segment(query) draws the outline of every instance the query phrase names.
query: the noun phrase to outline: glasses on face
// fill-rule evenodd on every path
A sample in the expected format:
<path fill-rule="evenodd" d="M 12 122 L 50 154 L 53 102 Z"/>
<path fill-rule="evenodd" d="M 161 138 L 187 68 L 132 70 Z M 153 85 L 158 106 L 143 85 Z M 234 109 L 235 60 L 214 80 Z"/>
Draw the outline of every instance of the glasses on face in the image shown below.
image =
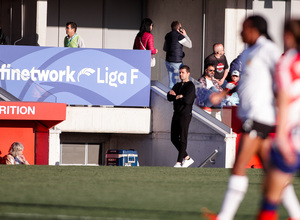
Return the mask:
<path fill-rule="evenodd" d="M 240 76 L 234 75 L 231 77 L 237 77 L 238 78 Z"/>
<path fill-rule="evenodd" d="M 216 71 L 212 69 L 208 69 L 209 72 L 214 72 Z"/>

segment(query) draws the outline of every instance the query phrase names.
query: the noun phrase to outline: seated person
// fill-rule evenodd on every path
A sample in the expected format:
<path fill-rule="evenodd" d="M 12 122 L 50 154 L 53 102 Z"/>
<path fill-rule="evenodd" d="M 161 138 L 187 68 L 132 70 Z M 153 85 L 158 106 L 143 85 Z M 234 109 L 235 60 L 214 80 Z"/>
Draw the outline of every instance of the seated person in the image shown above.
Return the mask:
<path fill-rule="evenodd" d="M 196 91 L 197 97 L 195 102 L 198 106 L 203 107 L 213 107 L 209 99 L 210 94 L 214 92 L 222 92 L 223 88 L 219 85 L 218 81 L 214 78 L 215 68 L 213 64 L 208 63 L 205 68 L 205 71 L 203 76 L 199 79 L 200 85 L 197 89 L 197 93 Z M 218 105 L 214 107 L 220 107 L 226 105 L 226 101 L 225 99 L 224 102 L 222 102 Z"/>
<path fill-rule="evenodd" d="M 239 103 L 239 98 L 237 93 L 236 88 L 238 84 L 239 78 L 239 72 L 238 70 L 234 70 L 231 74 L 231 80 L 228 84 L 227 82 L 226 89 L 224 89 L 228 92 L 226 96 L 226 100 L 232 104 L 230 105 L 238 105 Z"/>
<path fill-rule="evenodd" d="M 12 165 L 19 164 L 24 164 L 29 165 L 29 164 L 25 158 L 25 156 L 23 154 L 24 146 L 19 142 L 14 142 L 11 146 L 9 150 L 9 154 L 8 154 L 3 158 L 4 160 L 4 164 Z"/>

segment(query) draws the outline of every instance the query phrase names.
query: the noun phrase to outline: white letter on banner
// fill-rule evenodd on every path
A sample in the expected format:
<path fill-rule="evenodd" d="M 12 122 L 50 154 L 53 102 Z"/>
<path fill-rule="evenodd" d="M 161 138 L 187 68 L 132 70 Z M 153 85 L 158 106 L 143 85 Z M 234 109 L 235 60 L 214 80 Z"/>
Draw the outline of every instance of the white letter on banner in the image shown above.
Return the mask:
<path fill-rule="evenodd" d="M 112 71 L 109 75 L 109 85 L 112 86 L 117 87 L 117 84 L 115 83 L 117 79 L 117 71 L 113 72 Z"/>
<path fill-rule="evenodd" d="M 39 70 L 35 70 L 35 68 L 33 67 L 30 72 L 31 74 L 31 80 L 33 81 L 37 81 L 37 79 L 35 75 L 36 72 L 38 75 Z"/>
<path fill-rule="evenodd" d="M 10 106 L 10 108 L 12 111 L 11 110 L 12 114 L 15 114 L 15 108 L 16 110 L 17 106 Z"/>
<path fill-rule="evenodd" d="M 29 70 L 27 69 L 23 69 L 21 73 L 21 77 L 23 81 L 25 81 L 29 80 L 30 74 Z"/>
<path fill-rule="evenodd" d="M 120 84 L 127 84 L 127 74 L 128 73 L 120 72 L 118 76 L 118 80 Z M 122 77 L 123 79 L 124 80 L 121 79 Z"/>
<path fill-rule="evenodd" d="M 0 106 L 0 114 L 6 114 L 6 107 L 4 106 Z"/>
<path fill-rule="evenodd" d="M 67 66 L 66 69 L 67 73 L 66 74 L 66 82 L 71 82 L 69 81 L 74 82 L 75 82 L 75 80 L 73 76 L 75 73 L 75 71 L 71 71 L 70 73 L 70 66 Z"/>
<path fill-rule="evenodd" d="M 99 79 L 101 78 L 100 73 L 100 68 L 97 68 L 97 83 L 104 83 L 104 80 Z"/>
<path fill-rule="evenodd" d="M 39 78 L 39 81 L 48 81 L 49 74 L 50 70 L 44 70 L 40 71 L 38 78 Z"/>
<path fill-rule="evenodd" d="M 59 81 L 62 82 L 63 80 L 63 76 L 67 75 L 66 74 L 66 72 L 61 70 L 59 72 Z"/>
<path fill-rule="evenodd" d="M 133 73 L 136 73 L 140 71 L 137 69 L 131 69 L 131 84 L 135 84 L 133 82 L 133 80 L 138 78 L 138 76 Z"/>
<path fill-rule="evenodd" d="M 16 80 L 14 79 L 19 80 L 20 80 L 21 76 L 20 70 L 18 69 L 12 69 L 11 72 L 11 80 Z M 17 76 L 17 77 L 14 76 L 18 75 Z"/>
<path fill-rule="evenodd" d="M 32 106 L 28 106 L 28 114 L 36 115 L 35 114 L 35 106 L 30 107 Z"/>
<path fill-rule="evenodd" d="M 105 79 L 105 83 L 108 84 L 108 77 L 109 79 L 108 72 L 108 67 L 106 67 Z"/>
<path fill-rule="evenodd" d="M 55 70 L 51 70 L 50 73 L 49 77 L 50 76 L 49 80 L 50 78 L 50 81 L 55 82 L 58 80 L 59 76 L 57 71 Z"/>
<path fill-rule="evenodd" d="M 1 80 L 5 80 L 5 72 L 8 76 L 9 71 L 10 70 L 6 69 L 6 64 L 3 64 L 1 67 L 0 71 L 1 75 Z"/>
<path fill-rule="evenodd" d="M 19 107 L 21 108 L 19 109 L 21 114 L 24 114 L 22 115 L 27 114 L 27 108 L 25 106 L 21 106 L 23 107 Z"/>

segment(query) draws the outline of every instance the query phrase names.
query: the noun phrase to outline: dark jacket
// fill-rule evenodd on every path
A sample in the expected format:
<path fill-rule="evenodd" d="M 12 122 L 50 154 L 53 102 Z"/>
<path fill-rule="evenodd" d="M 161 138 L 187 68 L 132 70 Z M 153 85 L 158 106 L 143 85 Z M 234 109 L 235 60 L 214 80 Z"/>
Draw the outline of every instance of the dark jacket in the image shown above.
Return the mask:
<path fill-rule="evenodd" d="M 183 45 L 178 42 L 185 38 L 184 36 L 177 31 L 175 30 L 174 30 L 165 35 L 165 43 L 166 49 L 165 47 L 166 53 L 166 61 L 176 63 L 181 63 L 184 56 L 183 47 Z"/>
<path fill-rule="evenodd" d="M 169 92 L 167 95 L 168 101 L 173 101 L 173 104 L 174 114 L 187 115 L 191 115 L 193 103 L 194 103 L 194 99 L 196 98 L 195 91 L 195 85 L 190 81 L 183 83 L 182 82 L 178 83 L 176 83 L 172 89 L 176 94 L 177 95 L 183 95 L 183 97 L 179 99 L 176 100 L 176 96 L 172 95 L 171 96 Z"/>

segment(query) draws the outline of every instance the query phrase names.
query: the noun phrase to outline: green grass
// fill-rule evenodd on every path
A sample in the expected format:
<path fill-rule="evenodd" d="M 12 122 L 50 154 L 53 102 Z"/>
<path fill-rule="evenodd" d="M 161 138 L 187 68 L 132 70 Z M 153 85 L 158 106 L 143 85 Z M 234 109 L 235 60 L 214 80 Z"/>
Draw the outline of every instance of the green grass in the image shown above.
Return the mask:
<path fill-rule="evenodd" d="M 206 207 L 215 212 L 219 211 L 230 173 L 230 169 L 198 168 L 178 169 L 167 167 L 88 167 L 66 166 L 0 166 L 0 219 L 101 219 L 117 220 L 128 219 L 168 219 L 172 220 L 183 219 L 193 220 L 201 218 L 201 207 Z M 248 169 L 249 188 L 245 198 L 239 209 L 235 219 L 254 219 L 259 205 L 260 197 L 261 182 L 263 175 L 262 171 L 258 169 Z M 280 220 L 288 217 L 284 209 L 280 207 Z M 300 193 L 300 180 L 296 177 L 295 184 L 295 190 Z"/>

